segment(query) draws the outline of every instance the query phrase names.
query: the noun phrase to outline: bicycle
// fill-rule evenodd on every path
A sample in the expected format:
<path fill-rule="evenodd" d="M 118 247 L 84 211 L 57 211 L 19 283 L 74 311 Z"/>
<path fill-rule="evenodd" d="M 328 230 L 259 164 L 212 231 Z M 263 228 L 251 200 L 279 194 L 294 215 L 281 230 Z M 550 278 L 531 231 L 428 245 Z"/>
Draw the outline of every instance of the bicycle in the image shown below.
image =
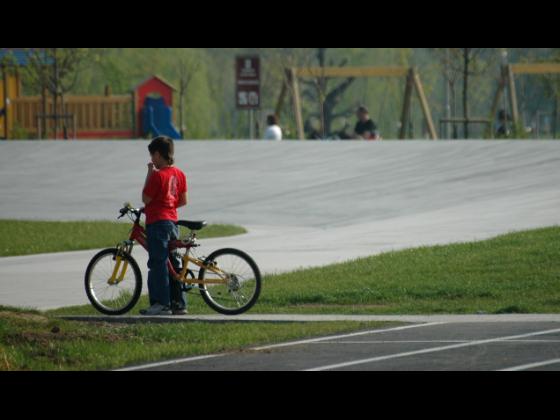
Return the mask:
<path fill-rule="evenodd" d="M 186 292 L 199 291 L 205 303 L 217 312 L 228 315 L 240 314 L 250 309 L 256 302 L 260 294 L 262 281 L 258 266 L 250 256 L 241 250 L 230 248 L 218 249 L 202 259 L 192 255 L 192 249 L 200 246 L 195 233 L 206 226 L 206 221 L 190 221 L 180 220 L 175 224 L 189 229 L 189 234 L 181 239 L 170 241 L 169 252 L 178 252 L 182 263 L 182 269 L 176 271 L 168 257 L 167 264 L 171 276 L 181 282 L 182 291 Z M 120 211 L 119 219 L 127 215 L 133 223 L 128 240 L 123 241 L 113 248 L 107 248 L 97 253 L 88 264 L 85 274 L 85 287 L 87 296 L 92 305 L 100 312 L 109 315 L 121 315 L 131 310 L 140 299 L 142 288 L 142 273 L 132 254 L 135 241 L 147 250 L 147 240 L 145 228 L 140 224 L 143 208 L 135 209 L 127 202 Z M 195 272 L 188 267 L 190 263 L 198 267 L 198 279 Z"/>

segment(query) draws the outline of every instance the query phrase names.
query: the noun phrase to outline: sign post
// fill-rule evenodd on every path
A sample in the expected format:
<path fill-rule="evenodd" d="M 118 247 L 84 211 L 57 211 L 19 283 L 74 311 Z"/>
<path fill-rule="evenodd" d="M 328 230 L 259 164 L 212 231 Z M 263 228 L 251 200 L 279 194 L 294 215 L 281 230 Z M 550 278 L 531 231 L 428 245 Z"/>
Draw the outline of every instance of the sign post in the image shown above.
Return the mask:
<path fill-rule="evenodd" d="M 257 56 L 237 56 L 236 60 L 236 105 L 237 109 L 249 111 L 250 128 L 249 133 L 250 140 L 254 138 L 254 110 L 260 108 L 260 58 Z"/>

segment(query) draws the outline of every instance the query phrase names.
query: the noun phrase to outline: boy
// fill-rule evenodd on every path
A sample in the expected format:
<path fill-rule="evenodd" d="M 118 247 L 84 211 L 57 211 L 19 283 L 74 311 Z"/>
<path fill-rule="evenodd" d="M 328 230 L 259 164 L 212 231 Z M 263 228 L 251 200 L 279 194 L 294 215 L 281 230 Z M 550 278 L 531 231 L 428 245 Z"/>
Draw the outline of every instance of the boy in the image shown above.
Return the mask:
<path fill-rule="evenodd" d="M 177 218 L 177 208 L 187 205 L 187 184 L 185 174 L 179 169 L 174 166 L 174 147 L 172 138 L 164 136 L 158 136 L 152 140 L 148 147 L 151 157 L 151 161 L 148 165 L 148 171 L 142 195 L 142 200 L 145 205 L 147 240 L 149 257 L 148 264 L 148 284 L 150 308 L 139 312 L 144 315 L 176 315 L 185 314 L 185 302 L 180 283 L 170 277 L 166 261 L 169 256 L 168 245 L 169 241 L 178 238 Z M 176 260 L 171 259 L 175 269 L 179 268 Z"/>

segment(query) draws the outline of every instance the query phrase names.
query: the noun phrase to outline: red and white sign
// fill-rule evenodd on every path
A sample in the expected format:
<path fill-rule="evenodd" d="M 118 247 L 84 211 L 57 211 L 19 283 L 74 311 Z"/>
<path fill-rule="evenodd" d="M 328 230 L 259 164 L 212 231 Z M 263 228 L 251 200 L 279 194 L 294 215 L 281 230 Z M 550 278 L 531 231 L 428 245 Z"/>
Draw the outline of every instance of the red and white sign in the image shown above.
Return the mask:
<path fill-rule="evenodd" d="M 257 56 L 240 56 L 236 58 L 236 105 L 238 109 L 258 109 L 260 106 L 260 58 Z"/>

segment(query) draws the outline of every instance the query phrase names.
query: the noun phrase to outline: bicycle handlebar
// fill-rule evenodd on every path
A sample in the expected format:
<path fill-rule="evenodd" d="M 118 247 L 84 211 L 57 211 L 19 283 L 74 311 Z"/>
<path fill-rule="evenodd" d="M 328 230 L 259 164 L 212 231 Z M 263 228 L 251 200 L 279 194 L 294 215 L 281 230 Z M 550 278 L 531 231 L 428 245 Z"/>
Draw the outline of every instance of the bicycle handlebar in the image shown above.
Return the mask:
<path fill-rule="evenodd" d="M 124 207 L 119 210 L 120 216 L 116 219 L 119 219 L 125 216 L 126 214 L 131 213 L 135 215 L 135 216 L 139 218 L 142 213 L 144 212 L 144 208 L 140 208 L 136 209 L 132 207 L 130 203 L 125 203 L 125 207 Z"/>

